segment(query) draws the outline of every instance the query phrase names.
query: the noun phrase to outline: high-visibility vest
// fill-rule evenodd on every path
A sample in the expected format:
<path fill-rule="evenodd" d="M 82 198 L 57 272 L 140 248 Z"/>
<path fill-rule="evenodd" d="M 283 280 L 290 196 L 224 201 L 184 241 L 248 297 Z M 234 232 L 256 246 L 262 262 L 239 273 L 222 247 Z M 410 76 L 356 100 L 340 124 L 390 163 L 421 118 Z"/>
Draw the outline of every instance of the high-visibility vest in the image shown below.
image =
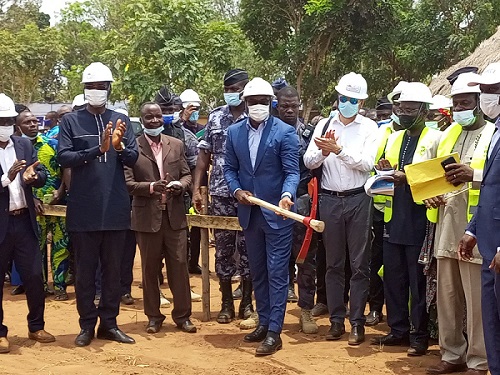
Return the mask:
<path fill-rule="evenodd" d="M 399 157 L 402 145 L 403 140 L 406 130 L 401 130 L 397 132 L 397 136 L 393 143 L 387 145 L 386 154 L 386 159 L 393 165 L 399 164 Z M 384 212 L 384 220 L 387 224 L 392 218 L 393 208 L 393 197 L 387 196 L 386 198 Z M 426 135 L 430 128 L 425 127 L 420 135 L 415 152 L 419 152 L 427 147 L 427 142 L 425 141 Z M 417 204 L 423 204 L 423 202 L 417 202 Z"/>
<path fill-rule="evenodd" d="M 380 143 L 378 148 L 376 157 L 375 162 L 377 163 L 381 158 L 385 151 L 387 143 L 387 141 L 389 137 L 394 131 L 391 125 L 385 125 L 384 123 L 383 128 L 378 128 L 382 131 L 383 131 Z M 385 204 L 387 197 L 382 195 L 375 195 L 373 199 L 373 201 L 376 205 L 377 203 L 381 204 Z"/>
<path fill-rule="evenodd" d="M 495 125 L 489 122 L 487 122 L 480 134 L 479 140 L 474 151 L 470 167 L 476 170 L 482 170 L 485 163 L 488 149 L 495 129 Z M 438 146 L 437 157 L 441 157 L 451 154 L 455 145 L 463 130 L 462 126 L 457 123 L 455 123 L 445 130 Z M 476 210 L 479 199 L 479 189 L 473 189 L 473 185 L 470 181 L 468 184 L 469 191 L 468 192 L 468 209 L 467 216 L 469 221 L 471 220 L 473 215 Z M 437 223 L 439 209 L 427 209 L 427 217 L 430 222 Z"/>

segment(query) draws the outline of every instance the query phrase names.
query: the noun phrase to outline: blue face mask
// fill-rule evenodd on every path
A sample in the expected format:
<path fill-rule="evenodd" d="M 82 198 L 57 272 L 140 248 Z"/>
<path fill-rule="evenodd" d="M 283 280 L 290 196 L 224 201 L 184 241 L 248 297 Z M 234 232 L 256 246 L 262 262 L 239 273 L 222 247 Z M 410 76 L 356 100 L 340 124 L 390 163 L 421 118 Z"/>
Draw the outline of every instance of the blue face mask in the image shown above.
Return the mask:
<path fill-rule="evenodd" d="M 224 93 L 224 98 L 227 105 L 234 107 L 239 106 L 242 102 L 240 98 L 240 93 Z"/>
<path fill-rule="evenodd" d="M 198 121 L 199 117 L 199 110 L 194 112 L 193 112 L 190 117 L 189 120 L 193 122 L 194 122 Z"/>
<path fill-rule="evenodd" d="M 172 124 L 174 119 L 174 115 L 172 114 L 170 115 L 162 115 L 163 119 L 163 121 L 165 125 Z"/>
<path fill-rule="evenodd" d="M 439 130 L 439 125 L 438 121 L 426 121 L 425 123 L 426 127 L 431 128 L 429 129 Z"/>
<path fill-rule="evenodd" d="M 397 125 L 401 126 L 399 117 L 396 114 L 392 113 L 391 117 L 392 121 L 396 123 Z"/>
<path fill-rule="evenodd" d="M 353 104 L 348 101 L 344 103 L 343 104 L 340 100 L 338 104 L 338 109 L 342 116 L 348 119 L 353 117 L 357 115 L 359 110 L 359 103 L 355 104 Z"/>
<path fill-rule="evenodd" d="M 161 134 L 164 129 L 164 126 L 160 126 L 159 128 L 154 128 L 150 129 L 148 128 L 144 128 L 144 132 L 145 134 L 150 136 L 155 137 Z"/>
<path fill-rule="evenodd" d="M 38 134 L 36 136 L 30 137 L 25 134 L 21 132 L 21 136 L 22 138 L 26 138 L 30 140 L 35 140 L 37 138 Z"/>

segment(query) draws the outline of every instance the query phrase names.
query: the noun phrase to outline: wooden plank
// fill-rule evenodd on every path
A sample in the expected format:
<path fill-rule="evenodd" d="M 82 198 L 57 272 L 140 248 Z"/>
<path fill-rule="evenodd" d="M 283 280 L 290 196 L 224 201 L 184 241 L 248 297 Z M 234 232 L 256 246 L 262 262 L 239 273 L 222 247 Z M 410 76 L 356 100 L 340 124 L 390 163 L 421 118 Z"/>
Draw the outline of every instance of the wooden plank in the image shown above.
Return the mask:
<path fill-rule="evenodd" d="M 239 224 L 238 218 L 236 217 L 215 216 L 207 215 L 187 215 L 188 225 L 195 226 L 203 228 L 210 228 L 226 230 L 234 230 L 241 231 L 242 229 Z"/>
<path fill-rule="evenodd" d="M 66 215 L 66 206 L 60 205 L 52 205 L 44 204 L 43 207 L 45 212 L 45 216 L 54 216 L 65 217 Z"/>
<path fill-rule="evenodd" d="M 203 228 L 203 226 L 200 230 L 201 234 L 201 239 L 200 246 L 202 265 L 202 320 L 206 322 L 210 321 L 211 317 L 210 306 L 210 289 L 209 266 L 209 232 L 208 228 Z M 202 198 L 202 214 L 206 214 L 208 211 L 208 192 L 207 187 L 201 187 L 200 190 Z M 192 216 L 198 216 L 197 214 Z"/>

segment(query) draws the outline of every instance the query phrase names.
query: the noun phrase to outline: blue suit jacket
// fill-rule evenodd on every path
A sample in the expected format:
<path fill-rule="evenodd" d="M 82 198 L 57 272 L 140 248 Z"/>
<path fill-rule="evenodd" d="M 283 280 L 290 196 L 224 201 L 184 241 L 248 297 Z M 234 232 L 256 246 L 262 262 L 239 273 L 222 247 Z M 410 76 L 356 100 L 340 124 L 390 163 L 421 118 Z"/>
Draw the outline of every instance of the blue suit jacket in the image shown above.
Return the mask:
<path fill-rule="evenodd" d="M 500 140 L 496 144 L 484 167 L 483 178 L 480 191 L 480 196 L 477 211 L 466 229 L 476 235 L 479 251 L 484 259 L 489 263 L 493 258 L 497 251 L 497 247 L 500 247 Z"/>
<path fill-rule="evenodd" d="M 229 127 L 227 136 L 225 153 L 224 176 L 232 195 L 237 188 L 249 191 L 256 197 L 278 206 L 283 192 L 290 192 L 294 199 L 300 178 L 299 167 L 299 141 L 294 127 L 287 124 L 276 118 L 271 116 L 268 120 L 263 132 L 256 157 L 255 168 L 252 167 L 248 143 L 248 137 L 247 118 Z M 269 225 L 274 229 L 278 229 L 294 224 L 292 220 L 286 220 L 269 210 L 262 208 L 262 212 Z M 246 229 L 250 221 L 251 206 L 240 204 L 238 208 L 238 216 L 241 226 Z"/>
<path fill-rule="evenodd" d="M 19 173 L 21 177 L 21 183 L 24 193 L 26 201 L 30 214 L 33 230 L 36 236 L 38 237 L 38 228 L 36 220 L 36 215 L 33 198 L 32 187 L 40 188 L 44 186 L 46 181 L 46 175 L 45 170 L 41 165 L 36 168 L 38 178 L 32 185 L 25 185 L 22 181 L 22 175 L 26 169 L 21 170 Z M 36 152 L 31 143 L 28 139 L 15 136 L 10 137 L 14 143 L 14 146 L 17 160 L 25 160 L 27 168 L 37 160 Z M 10 195 L 8 186 L 4 187 L 0 183 L 0 244 L 4 239 L 8 229 L 9 215 L 9 209 Z M 9 171 L 3 171 L 0 165 L 0 176 Z"/>

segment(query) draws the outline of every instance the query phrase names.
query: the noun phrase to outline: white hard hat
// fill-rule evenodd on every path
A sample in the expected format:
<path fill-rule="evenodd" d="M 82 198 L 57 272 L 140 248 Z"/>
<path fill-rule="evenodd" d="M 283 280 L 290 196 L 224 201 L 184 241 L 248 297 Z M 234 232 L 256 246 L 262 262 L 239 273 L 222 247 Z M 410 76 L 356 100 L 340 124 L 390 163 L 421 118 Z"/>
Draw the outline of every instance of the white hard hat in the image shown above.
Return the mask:
<path fill-rule="evenodd" d="M 425 84 L 418 82 L 409 82 L 402 88 L 401 95 L 397 102 L 418 102 L 432 104 L 433 100 L 432 94 L 429 88 Z"/>
<path fill-rule="evenodd" d="M 87 100 L 85 98 L 84 94 L 79 94 L 74 97 L 71 107 L 73 108 L 75 107 L 79 107 L 84 105 L 87 104 Z"/>
<path fill-rule="evenodd" d="M 8 118 L 17 116 L 18 114 L 15 109 L 15 105 L 12 99 L 3 93 L 0 93 L 0 118 Z"/>
<path fill-rule="evenodd" d="M 433 102 L 429 107 L 430 110 L 449 109 L 453 106 L 452 100 L 449 98 L 443 95 L 437 95 L 433 97 Z"/>
<path fill-rule="evenodd" d="M 89 65 L 83 72 L 82 79 L 81 83 L 104 82 L 114 82 L 114 80 L 111 71 L 107 66 L 100 62 L 94 62 Z"/>
<path fill-rule="evenodd" d="M 349 97 L 349 98 L 364 99 L 368 98 L 367 89 L 367 83 L 363 76 L 354 72 L 350 72 L 342 77 L 335 88 L 336 91 L 340 94 Z"/>
<path fill-rule="evenodd" d="M 392 92 L 387 95 L 388 100 L 392 103 L 394 103 L 393 98 L 396 95 L 401 94 L 402 91 L 405 85 L 409 83 L 406 81 L 400 81 L 392 91 Z"/>
<path fill-rule="evenodd" d="M 255 77 L 245 85 L 242 97 L 244 99 L 250 96 L 258 96 L 258 95 L 274 97 L 274 92 L 272 87 L 270 83 L 263 79 L 259 77 Z"/>
<path fill-rule="evenodd" d="M 183 104 L 183 107 L 186 108 L 191 104 L 191 105 L 199 107 L 201 103 L 201 100 L 199 96 L 195 91 L 191 89 L 187 89 L 180 94 L 180 98 Z"/>
<path fill-rule="evenodd" d="M 467 93 L 481 93 L 479 85 L 469 86 L 469 83 L 476 79 L 476 73 L 468 73 L 463 73 L 458 76 L 456 80 L 453 84 L 451 90 L 451 96 Z"/>
<path fill-rule="evenodd" d="M 469 81 L 469 86 L 475 86 L 473 85 L 483 84 L 490 85 L 500 83 L 500 62 L 496 62 L 488 65 L 482 73 L 481 75 L 475 74 L 475 78 L 470 82 Z"/>

